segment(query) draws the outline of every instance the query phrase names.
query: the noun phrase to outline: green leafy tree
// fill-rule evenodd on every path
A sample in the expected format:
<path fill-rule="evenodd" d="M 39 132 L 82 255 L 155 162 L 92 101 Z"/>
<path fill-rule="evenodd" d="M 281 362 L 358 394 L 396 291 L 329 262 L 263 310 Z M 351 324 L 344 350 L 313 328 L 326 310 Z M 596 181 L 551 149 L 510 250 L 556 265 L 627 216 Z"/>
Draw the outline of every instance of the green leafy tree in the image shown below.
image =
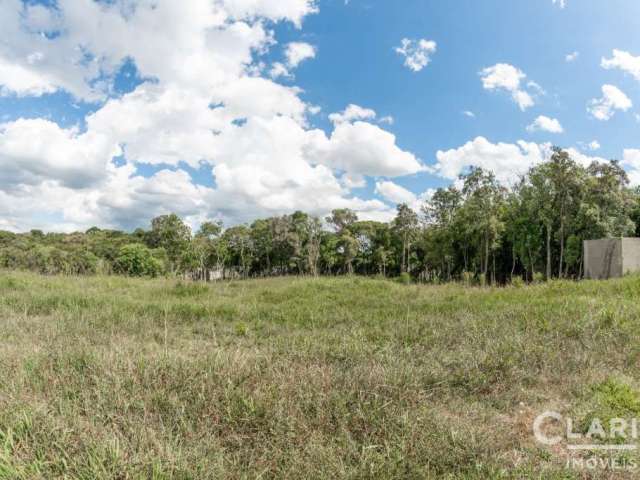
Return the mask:
<path fill-rule="evenodd" d="M 174 213 L 169 215 L 164 215 L 154 218 L 151 223 L 151 231 L 149 237 L 149 246 L 153 248 L 163 248 L 166 252 L 169 260 L 171 273 L 174 273 L 180 264 L 182 254 L 186 250 L 191 239 L 191 229 Z"/>
<path fill-rule="evenodd" d="M 209 270 L 213 269 L 220 270 L 222 263 L 221 249 L 220 246 L 223 229 L 222 222 L 203 222 L 190 245 L 190 256 L 197 265 L 200 279 L 205 281 L 209 280 Z"/>
<path fill-rule="evenodd" d="M 331 215 L 326 218 L 327 223 L 333 226 L 338 234 L 342 234 L 344 231 L 349 229 L 354 223 L 358 221 L 358 218 L 356 213 L 349 209 L 336 209 L 332 211 Z"/>
<path fill-rule="evenodd" d="M 250 275 L 250 269 L 253 259 L 253 243 L 251 237 L 250 229 L 245 225 L 240 225 L 228 229 L 224 232 L 223 237 L 228 249 L 229 256 L 227 256 L 228 266 L 237 271 L 245 278 Z"/>
<path fill-rule="evenodd" d="M 151 250 L 143 244 L 129 244 L 121 248 L 115 262 L 115 268 L 118 273 L 130 276 L 136 276 L 140 277 L 145 276 L 155 277 L 161 274 L 163 269 L 160 261 L 155 258 Z"/>
<path fill-rule="evenodd" d="M 353 274 L 353 262 L 357 255 L 359 245 L 357 240 L 351 231 L 351 228 L 358 220 L 356 213 L 349 209 L 335 209 L 330 216 L 326 217 L 327 222 L 334 227 L 338 238 L 336 243 L 337 247 L 337 251 L 342 260 L 343 269 L 346 273 Z"/>
<path fill-rule="evenodd" d="M 320 263 L 325 273 L 332 275 L 336 273 L 336 266 L 340 263 L 339 242 L 339 236 L 333 232 L 323 232 L 320 247 Z"/>
<path fill-rule="evenodd" d="M 484 281 L 489 281 L 489 271 L 490 261 L 493 255 L 493 266 L 492 273 L 494 282 L 496 277 L 495 254 L 500 245 L 501 237 L 504 230 L 504 224 L 503 220 L 506 190 L 498 184 L 494 174 L 486 171 L 481 168 L 472 168 L 470 172 L 461 178 L 464 184 L 462 191 L 465 202 L 463 207 L 470 229 L 480 248 L 479 252 L 481 270 Z"/>
<path fill-rule="evenodd" d="M 555 148 L 551 160 L 547 163 L 548 171 L 552 185 L 553 199 L 553 204 L 557 217 L 558 228 L 557 235 L 559 242 L 558 277 L 562 278 L 564 274 L 565 250 L 565 245 L 567 234 L 567 229 L 571 218 L 575 217 L 579 207 L 584 190 L 584 171 L 572 160 L 567 152 L 559 148 Z"/>
<path fill-rule="evenodd" d="M 310 274 L 317 277 L 319 273 L 319 263 L 321 255 L 322 229 L 322 225 L 320 219 L 315 217 L 309 217 L 306 222 L 305 229 L 305 239 L 306 237 L 305 249 L 308 269 Z"/>
<path fill-rule="evenodd" d="M 401 204 L 397 206 L 397 213 L 393 223 L 393 230 L 400 239 L 402 247 L 401 262 L 401 273 L 406 273 L 411 271 L 411 249 L 412 243 L 416 240 L 419 224 L 419 219 L 417 214 L 406 204 Z"/>
<path fill-rule="evenodd" d="M 452 273 L 455 269 L 455 262 L 458 249 L 462 251 L 464 263 L 463 271 L 467 269 L 468 247 L 460 228 L 463 225 L 459 222 L 460 210 L 462 203 L 462 193 L 456 188 L 452 186 L 447 189 L 440 188 L 425 203 L 422 208 L 423 217 L 428 231 L 423 238 L 429 258 L 428 264 L 435 265 L 439 264 L 440 271 L 447 279 L 451 279 Z"/>

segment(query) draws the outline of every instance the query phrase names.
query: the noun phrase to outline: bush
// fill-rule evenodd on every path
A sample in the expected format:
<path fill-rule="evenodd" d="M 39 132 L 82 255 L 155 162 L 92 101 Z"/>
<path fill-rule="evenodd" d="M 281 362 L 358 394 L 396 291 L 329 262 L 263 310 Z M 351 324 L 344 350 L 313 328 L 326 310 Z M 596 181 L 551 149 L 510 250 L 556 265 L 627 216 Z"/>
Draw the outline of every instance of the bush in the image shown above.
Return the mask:
<path fill-rule="evenodd" d="M 119 273 L 131 276 L 136 276 L 140 277 L 145 276 L 155 277 L 159 275 L 163 272 L 163 264 L 153 256 L 153 252 L 145 246 L 141 244 L 130 244 L 121 247 L 115 261 L 115 270 Z"/>
<path fill-rule="evenodd" d="M 464 285 L 469 286 L 476 284 L 476 280 L 474 272 L 464 271 L 461 276 L 462 282 Z"/>
<path fill-rule="evenodd" d="M 406 272 L 404 272 L 400 274 L 400 275 L 397 279 L 398 283 L 405 285 L 409 285 L 413 282 L 412 278 L 410 274 Z"/>
<path fill-rule="evenodd" d="M 69 262 L 69 273 L 79 275 L 91 275 L 97 273 L 99 260 L 94 254 L 87 250 L 83 250 L 81 251 L 74 252 L 70 255 Z"/>
<path fill-rule="evenodd" d="M 540 272 L 535 272 L 533 276 L 533 283 L 537 284 L 544 283 L 546 279 L 544 274 Z"/>

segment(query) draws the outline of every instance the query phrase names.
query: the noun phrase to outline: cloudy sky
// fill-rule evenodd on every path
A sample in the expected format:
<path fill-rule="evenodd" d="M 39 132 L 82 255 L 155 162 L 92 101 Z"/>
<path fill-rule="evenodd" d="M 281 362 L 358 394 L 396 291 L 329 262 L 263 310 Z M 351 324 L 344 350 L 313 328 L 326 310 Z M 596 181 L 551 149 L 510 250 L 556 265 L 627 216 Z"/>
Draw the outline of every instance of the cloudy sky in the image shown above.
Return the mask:
<path fill-rule="evenodd" d="M 640 184 L 640 3 L 636 0 L 123 0 L 0 0 L 0 229 L 69 231 L 96 226 L 130 229 L 147 225 L 152 216 L 175 211 L 195 226 L 205 219 L 220 219 L 229 225 L 300 209 L 322 216 L 333 208 L 353 208 L 362 218 L 388 220 L 399 201 L 416 206 L 435 188 L 449 184 L 472 164 L 492 169 L 506 185 L 547 156 L 551 145 L 565 146 L 580 163 L 608 157 L 622 160 L 635 184 Z"/>

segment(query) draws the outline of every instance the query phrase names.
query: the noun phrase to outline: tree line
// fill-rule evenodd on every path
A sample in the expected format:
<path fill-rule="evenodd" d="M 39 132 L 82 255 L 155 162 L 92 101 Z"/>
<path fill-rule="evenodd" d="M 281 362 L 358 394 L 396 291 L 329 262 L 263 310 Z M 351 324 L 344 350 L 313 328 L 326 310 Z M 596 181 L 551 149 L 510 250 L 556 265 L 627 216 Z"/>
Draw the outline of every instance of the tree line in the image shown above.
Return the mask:
<path fill-rule="evenodd" d="M 629 188 L 629 177 L 617 161 L 580 166 L 566 151 L 555 148 L 549 161 L 536 165 L 512 187 L 506 188 L 497 181 L 493 173 L 481 168 L 471 168 L 451 187 L 438 189 L 417 211 L 406 204 L 398 205 L 395 218 L 389 223 L 359 220 L 355 212 L 348 209 L 336 209 L 323 220 L 299 211 L 292 214 L 257 220 L 251 224 L 226 228 L 219 222 L 204 222 L 195 233 L 175 213 L 154 218 L 148 230 L 138 229 L 131 233 L 94 227 L 83 233 L 61 234 L 35 230 L 22 234 L 0 231 L 0 268 L 30 270 L 46 274 L 122 274 L 134 276 L 180 275 L 202 280 L 290 275 L 332 275 L 351 274 L 391 276 L 433 282 L 460 280 L 479 283 L 504 283 L 518 277 L 526 281 L 554 278 L 580 278 L 582 274 L 582 242 L 586 239 L 640 235 L 640 190 Z"/>

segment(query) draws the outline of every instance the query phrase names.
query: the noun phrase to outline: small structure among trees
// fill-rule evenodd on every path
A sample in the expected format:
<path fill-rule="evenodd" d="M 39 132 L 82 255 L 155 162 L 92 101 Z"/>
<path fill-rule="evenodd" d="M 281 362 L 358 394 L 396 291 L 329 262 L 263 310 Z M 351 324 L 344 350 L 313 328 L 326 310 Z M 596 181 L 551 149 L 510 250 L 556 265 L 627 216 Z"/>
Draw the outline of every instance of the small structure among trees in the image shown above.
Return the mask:
<path fill-rule="evenodd" d="M 590 279 L 601 279 L 618 278 L 628 274 L 640 272 L 640 238 L 606 238 L 608 239 L 590 240 L 584 241 L 584 260 L 585 278 Z"/>

